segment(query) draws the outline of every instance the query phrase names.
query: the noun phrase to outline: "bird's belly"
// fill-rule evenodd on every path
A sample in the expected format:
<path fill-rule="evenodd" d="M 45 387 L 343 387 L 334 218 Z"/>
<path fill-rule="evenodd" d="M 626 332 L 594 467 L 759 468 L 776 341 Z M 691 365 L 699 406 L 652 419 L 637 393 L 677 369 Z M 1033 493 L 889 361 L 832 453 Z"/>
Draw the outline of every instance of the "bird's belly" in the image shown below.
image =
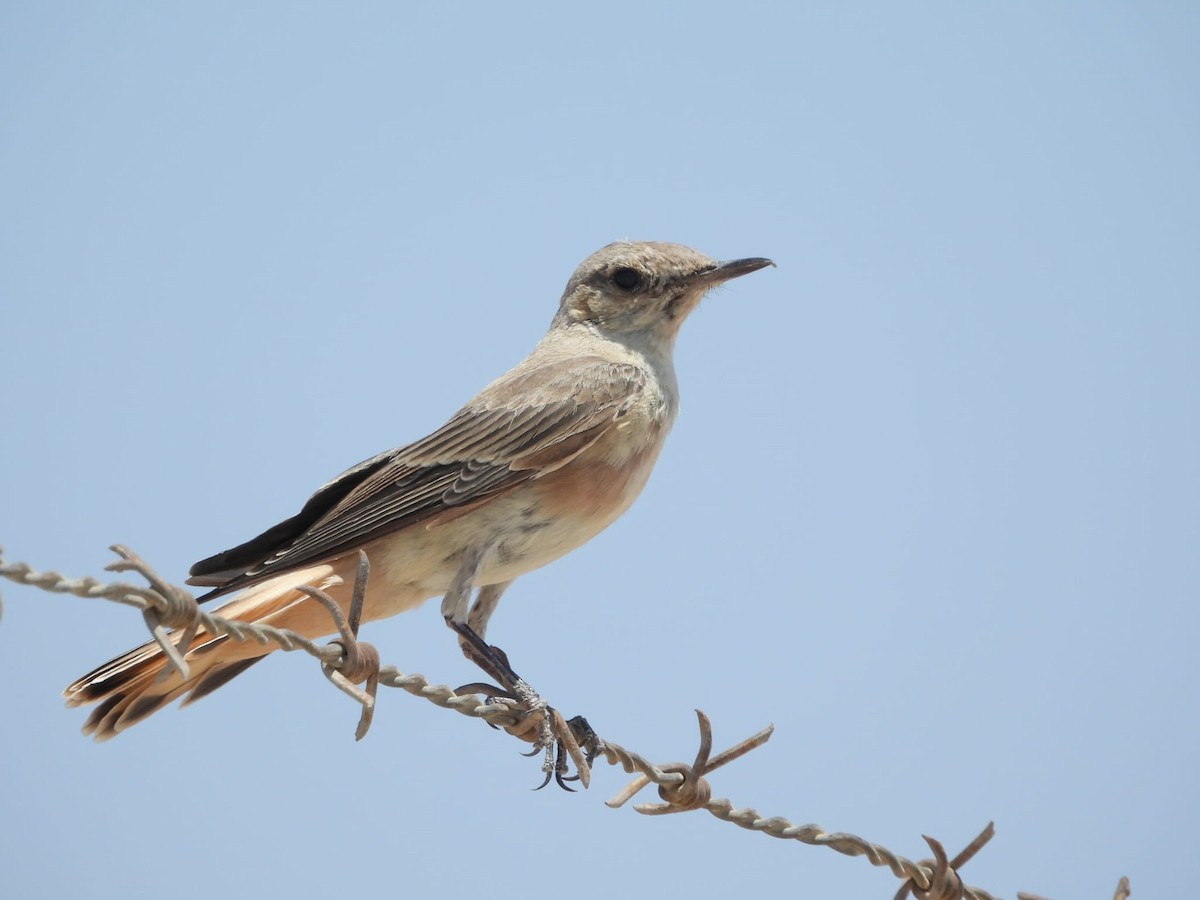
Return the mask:
<path fill-rule="evenodd" d="M 629 457 L 622 465 L 581 458 L 443 523 L 430 526 L 418 525 L 379 539 L 368 550 L 374 566 L 388 583 L 407 590 L 416 589 L 428 597 L 444 594 L 469 553 L 477 547 L 490 547 L 475 583 L 479 586 L 508 581 L 549 563 L 585 543 L 609 525 L 628 508 L 644 486 L 657 454 L 657 445 Z"/>

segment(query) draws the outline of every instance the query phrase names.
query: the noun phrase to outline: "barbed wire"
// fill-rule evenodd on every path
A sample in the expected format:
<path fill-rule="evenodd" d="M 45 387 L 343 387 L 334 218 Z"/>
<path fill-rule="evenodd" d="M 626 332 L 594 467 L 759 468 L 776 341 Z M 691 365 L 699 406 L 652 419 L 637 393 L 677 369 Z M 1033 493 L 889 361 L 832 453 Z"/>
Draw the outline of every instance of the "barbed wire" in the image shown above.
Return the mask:
<path fill-rule="evenodd" d="M 637 776 L 606 804 L 613 809 L 621 807 L 651 783 L 657 786 L 660 802 L 635 804 L 634 810 L 645 815 L 664 815 L 703 809 L 720 820 L 777 838 L 828 847 L 846 856 L 866 858 L 872 865 L 890 870 L 902 882 L 895 900 L 911 895 L 918 900 L 997 900 L 991 892 L 963 884 L 958 872 L 995 834 L 991 822 L 952 859 L 938 840 L 922 835 L 933 856 L 916 862 L 853 834 L 827 831 L 816 824 L 795 824 L 782 816 L 764 817 L 754 808 L 738 808 L 728 799 L 714 798 L 706 775 L 767 743 L 773 732 L 773 725 L 713 756 L 711 721 L 698 709 L 699 748 L 693 762 L 657 765 L 638 754 L 591 732 L 582 718 L 566 721 L 559 712 L 536 698 L 514 698 L 478 683 L 455 689 L 381 663 L 376 647 L 357 638 L 369 569 L 366 554 L 361 552 L 348 617 L 325 591 L 307 586 L 298 588 L 327 609 L 338 637 L 321 644 L 288 629 L 233 620 L 204 611 L 188 591 L 162 579 L 147 563 L 123 545 L 112 546 L 119 559 L 105 567 L 108 572 L 137 572 L 148 584 L 104 583 L 90 577 L 70 578 L 54 571 L 38 572 L 24 562 L 6 563 L 0 547 L 0 577 L 46 591 L 120 603 L 140 609 L 151 636 L 185 682 L 191 676 L 185 655 L 202 627 L 208 635 L 275 645 L 283 651 L 303 651 L 318 660 L 326 677 L 362 707 L 355 740 L 364 738 L 372 722 L 377 686 L 396 688 L 466 716 L 481 719 L 546 752 L 542 767 L 547 780 L 556 773 L 562 786 L 566 756 L 575 764 L 575 779 L 587 788 L 594 760 L 601 759 Z M 1130 894 L 1128 877 L 1120 878 L 1113 900 L 1127 900 Z M 1038 895 L 1020 892 L 1017 900 L 1046 900 Z M 559 746 L 545 745 L 545 734 L 551 734 Z"/>

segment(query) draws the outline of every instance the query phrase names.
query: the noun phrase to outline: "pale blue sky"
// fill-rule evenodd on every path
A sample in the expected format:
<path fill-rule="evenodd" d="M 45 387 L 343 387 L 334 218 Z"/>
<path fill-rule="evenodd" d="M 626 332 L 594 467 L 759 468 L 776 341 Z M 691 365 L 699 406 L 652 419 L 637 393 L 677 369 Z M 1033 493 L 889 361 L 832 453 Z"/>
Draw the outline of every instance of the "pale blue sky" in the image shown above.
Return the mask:
<path fill-rule="evenodd" d="M 424 434 L 536 342 L 574 265 L 618 237 L 682 241 L 716 257 L 770 255 L 780 264 L 714 293 L 682 331 L 677 358 L 684 410 L 645 494 L 625 518 L 586 548 L 516 583 L 490 633 L 548 699 L 610 737 L 664 762 L 694 753 L 694 706 L 711 714 L 720 747 L 775 722 L 773 742 L 712 779 L 718 796 L 923 856 L 922 832 L 956 850 L 991 818 L 999 835 L 963 874 L 996 893 L 1102 899 L 1128 873 L 1138 896 L 1172 896 L 1200 879 L 1194 851 L 1200 615 L 1200 12 L 1193 3 L 629 4 L 577 5 L 5 3 L 0 11 L 0 382 L 5 390 L 0 535 L 8 559 L 98 575 L 111 542 L 130 543 L 169 576 L 293 513 L 312 489 L 357 460 Z M 589 793 L 529 792 L 539 773 L 514 740 L 397 692 L 383 695 L 371 735 L 355 745 L 356 709 L 305 659 L 276 657 L 190 709 L 168 711 L 102 747 L 77 736 L 84 715 L 60 708 L 66 682 L 145 636 L 135 611 L 1 585 L 0 674 L 6 684 L 0 886 L 3 897 L 324 896 L 337 889 L 412 896 L 612 895 L 890 897 L 897 882 L 864 861 L 743 832 L 700 813 L 656 820 L 602 806 L 626 779 L 604 766 Z M 450 684 L 476 679 L 432 606 L 368 629 L 387 662 Z"/>

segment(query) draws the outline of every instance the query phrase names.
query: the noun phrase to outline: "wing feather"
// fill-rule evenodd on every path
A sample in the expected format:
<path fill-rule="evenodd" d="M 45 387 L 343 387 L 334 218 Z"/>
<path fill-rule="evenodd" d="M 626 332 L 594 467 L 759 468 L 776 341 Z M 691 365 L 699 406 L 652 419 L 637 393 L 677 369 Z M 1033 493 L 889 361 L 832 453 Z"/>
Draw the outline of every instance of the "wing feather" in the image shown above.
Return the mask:
<path fill-rule="evenodd" d="M 605 434 L 626 413 L 645 387 L 645 372 L 636 366 L 590 358 L 564 361 L 512 373 L 496 381 L 434 433 L 411 444 L 367 460 L 322 487 L 298 514 L 242 545 L 195 564 L 190 583 L 216 587 L 204 600 L 349 551 L 380 535 L 446 516 L 501 494 L 569 461 Z"/>

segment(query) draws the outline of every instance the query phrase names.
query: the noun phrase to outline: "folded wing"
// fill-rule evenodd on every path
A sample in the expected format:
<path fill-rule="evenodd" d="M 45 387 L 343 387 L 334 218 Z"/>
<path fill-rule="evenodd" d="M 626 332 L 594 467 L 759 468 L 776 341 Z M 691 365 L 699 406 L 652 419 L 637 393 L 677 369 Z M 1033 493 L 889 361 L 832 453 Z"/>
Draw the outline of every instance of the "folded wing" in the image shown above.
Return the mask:
<path fill-rule="evenodd" d="M 297 514 L 247 542 L 195 564 L 190 571 L 190 584 L 215 587 L 202 600 L 210 599 L 288 571 L 336 557 L 376 537 L 465 511 L 562 465 L 589 447 L 622 419 L 645 387 L 645 373 L 634 365 L 609 363 L 597 357 L 570 360 L 512 373 L 493 384 L 436 431 L 421 440 L 366 460 L 319 489 Z"/>

